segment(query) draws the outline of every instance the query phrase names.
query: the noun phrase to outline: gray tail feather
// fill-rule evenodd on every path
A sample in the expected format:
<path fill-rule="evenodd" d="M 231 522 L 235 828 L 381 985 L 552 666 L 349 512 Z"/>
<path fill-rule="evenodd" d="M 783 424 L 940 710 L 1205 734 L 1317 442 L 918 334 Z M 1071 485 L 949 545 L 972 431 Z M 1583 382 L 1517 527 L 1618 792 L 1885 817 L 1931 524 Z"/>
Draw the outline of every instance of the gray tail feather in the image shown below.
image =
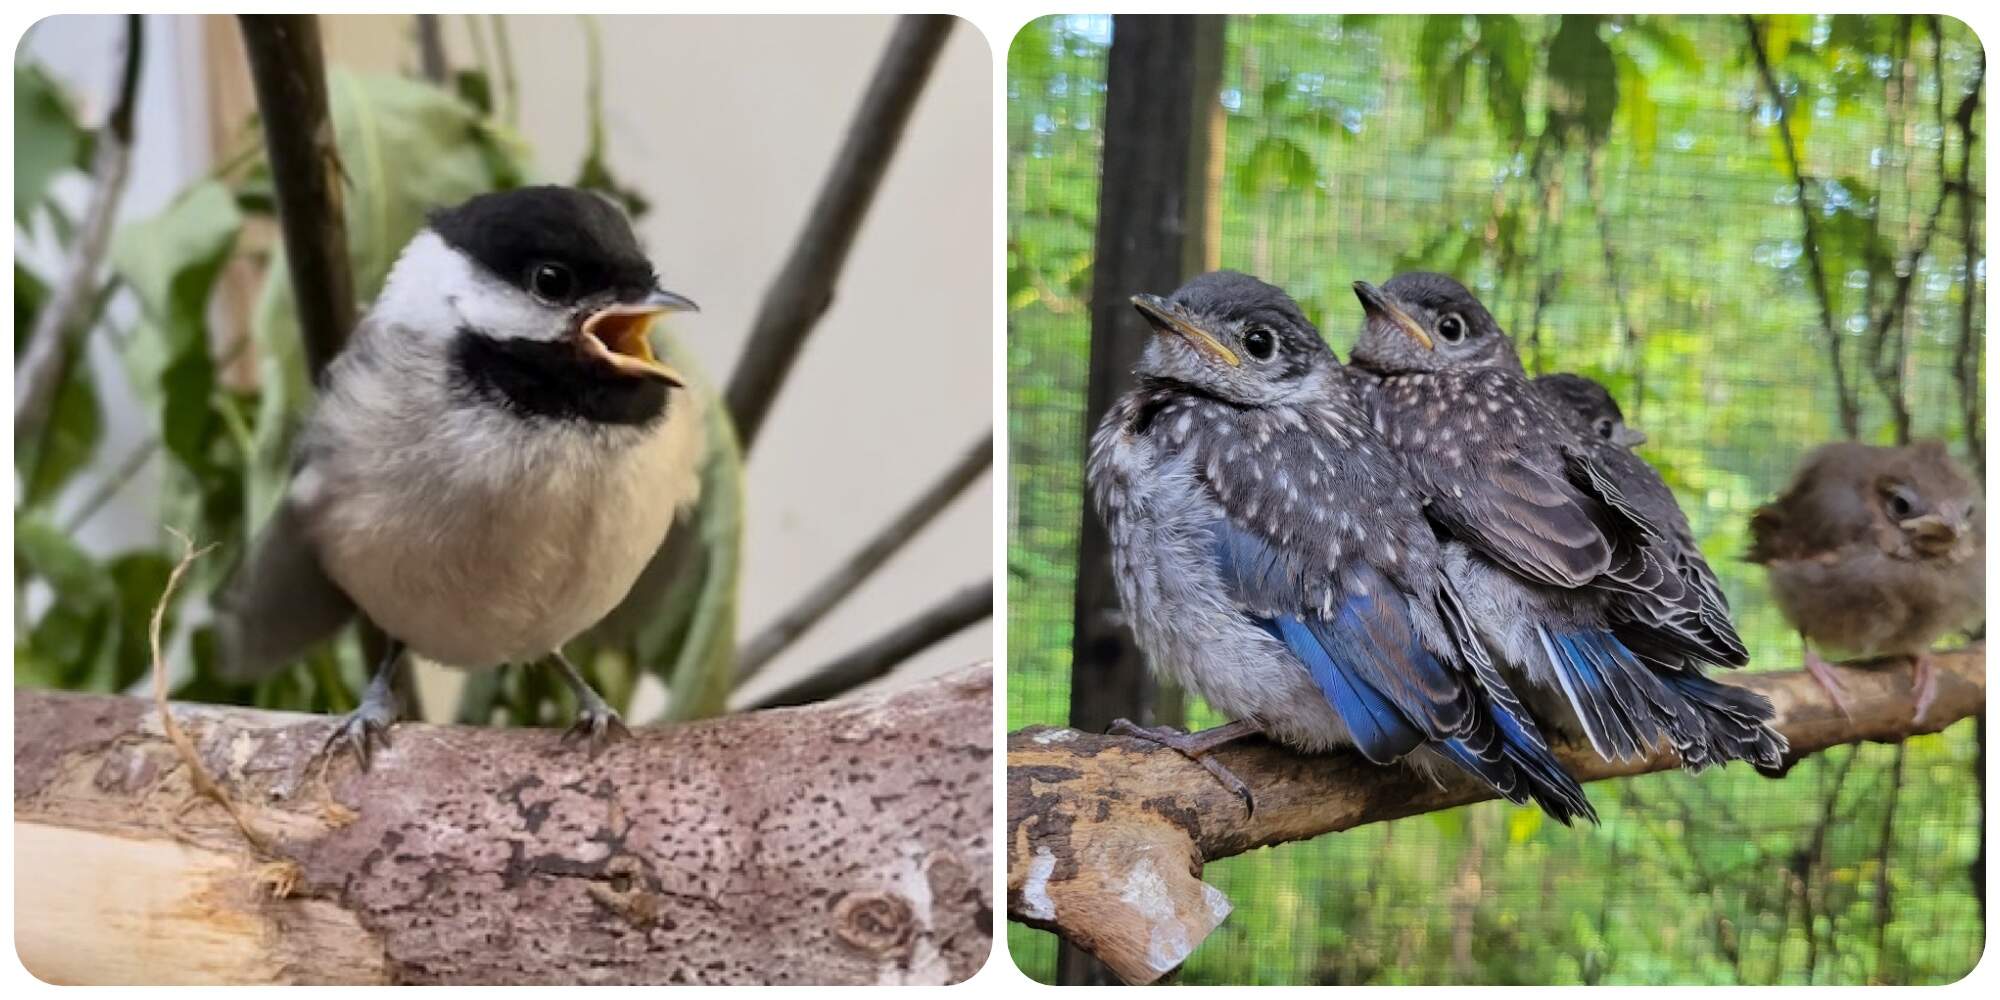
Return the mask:
<path fill-rule="evenodd" d="M 324 572 L 310 544 L 296 508 L 287 499 L 257 535 L 247 555 L 226 581 L 215 600 L 219 679 L 234 683 L 252 683 L 278 670 L 339 630 L 354 615 L 354 604 Z"/>

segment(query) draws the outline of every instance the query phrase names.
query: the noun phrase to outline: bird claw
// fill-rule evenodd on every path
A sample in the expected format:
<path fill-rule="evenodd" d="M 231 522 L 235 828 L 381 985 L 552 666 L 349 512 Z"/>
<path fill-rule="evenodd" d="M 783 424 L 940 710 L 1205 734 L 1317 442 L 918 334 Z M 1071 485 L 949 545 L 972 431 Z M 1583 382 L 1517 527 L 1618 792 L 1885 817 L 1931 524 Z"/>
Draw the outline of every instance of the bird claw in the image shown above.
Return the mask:
<path fill-rule="evenodd" d="M 1172 750 L 1202 767 L 1224 787 L 1243 801 L 1247 816 L 1254 816 L 1255 810 L 1254 796 L 1246 783 L 1210 754 L 1219 743 L 1201 740 L 1198 735 L 1167 727 L 1144 727 L 1121 717 L 1113 721 L 1108 729 L 1110 733 L 1154 743 Z"/>
<path fill-rule="evenodd" d="M 1828 696 L 1830 700 L 1845 718 L 1851 720 L 1853 716 L 1844 688 L 1829 664 L 1809 648 L 1804 653 L 1804 667 Z"/>
<path fill-rule="evenodd" d="M 363 703 L 339 720 L 320 750 L 322 757 L 344 749 L 353 754 L 361 771 L 368 772 L 371 762 L 371 743 L 379 743 L 383 749 L 393 749 L 389 733 L 398 713 L 394 704 L 365 699 Z"/>
<path fill-rule="evenodd" d="M 589 759 L 596 760 L 605 748 L 617 741 L 631 738 L 630 731 L 616 712 L 607 706 L 584 708 L 573 725 L 567 730 L 561 739 L 561 744 L 566 747 L 587 741 Z"/>
<path fill-rule="evenodd" d="M 1927 714 L 1938 694 L 1938 672 L 1931 656 L 1927 652 L 1913 655 L 1913 693 L 1915 700 L 1914 722 L 1921 724 L 1925 722 Z"/>

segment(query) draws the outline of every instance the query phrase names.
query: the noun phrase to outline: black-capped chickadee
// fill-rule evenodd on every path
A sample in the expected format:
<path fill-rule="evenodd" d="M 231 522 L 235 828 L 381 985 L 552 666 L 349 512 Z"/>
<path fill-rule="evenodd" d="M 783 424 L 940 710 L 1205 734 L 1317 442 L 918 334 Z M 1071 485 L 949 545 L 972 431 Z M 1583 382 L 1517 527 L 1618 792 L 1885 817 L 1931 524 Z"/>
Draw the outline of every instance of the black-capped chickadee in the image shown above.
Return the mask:
<path fill-rule="evenodd" d="M 321 398 L 298 439 L 289 490 L 217 603 L 222 674 L 243 681 L 269 673 L 336 631 L 357 607 L 390 636 L 389 650 L 361 700 L 328 742 L 344 741 L 367 766 L 370 739 L 380 739 L 399 712 L 394 681 L 405 649 L 448 666 L 479 669 L 552 657 L 581 706 L 570 736 L 588 738 L 593 753 L 625 727 L 559 649 L 613 610 L 660 547 L 676 514 L 697 499 L 703 401 L 651 350 L 647 330 L 662 313 L 696 309 L 691 300 L 662 290 L 623 213 L 598 196 L 564 187 L 536 187 L 480 196 L 434 215 L 401 253 L 378 298 L 321 379 Z"/>

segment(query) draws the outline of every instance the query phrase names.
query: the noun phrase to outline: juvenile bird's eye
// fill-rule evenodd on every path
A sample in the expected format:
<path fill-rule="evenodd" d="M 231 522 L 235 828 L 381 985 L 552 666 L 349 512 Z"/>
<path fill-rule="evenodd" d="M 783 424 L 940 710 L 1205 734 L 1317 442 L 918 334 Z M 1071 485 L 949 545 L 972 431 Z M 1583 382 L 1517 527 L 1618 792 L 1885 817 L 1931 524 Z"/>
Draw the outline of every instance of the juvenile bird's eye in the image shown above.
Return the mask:
<path fill-rule="evenodd" d="M 1275 338 L 1271 331 L 1262 327 L 1255 327 L 1246 332 L 1243 338 L 1244 347 L 1252 357 L 1262 360 L 1270 358 L 1274 350 Z"/>
<path fill-rule="evenodd" d="M 1609 440 L 1614 437 L 1615 427 L 1612 421 L 1608 418 L 1601 417 L 1596 420 L 1595 425 L 1595 432 L 1602 438 Z"/>
<path fill-rule="evenodd" d="M 559 304 L 568 302 L 574 293 L 575 281 L 573 272 L 566 266 L 553 262 L 543 262 L 532 266 L 530 272 L 530 289 L 535 296 L 546 302 Z"/>
<path fill-rule="evenodd" d="M 1438 321 L 1437 330 L 1439 336 L 1447 342 L 1456 343 L 1463 339 L 1467 331 L 1466 323 L 1458 313 L 1448 313 Z"/>
<path fill-rule="evenodd" d="M 1915 496 L 1907 487 L 1897 485 L 1887 488 L 1885 499 L 1887 509 L 1891 516 L 1899 520 L 1907 519 L 1914 514 L 1917 505 Z"/>

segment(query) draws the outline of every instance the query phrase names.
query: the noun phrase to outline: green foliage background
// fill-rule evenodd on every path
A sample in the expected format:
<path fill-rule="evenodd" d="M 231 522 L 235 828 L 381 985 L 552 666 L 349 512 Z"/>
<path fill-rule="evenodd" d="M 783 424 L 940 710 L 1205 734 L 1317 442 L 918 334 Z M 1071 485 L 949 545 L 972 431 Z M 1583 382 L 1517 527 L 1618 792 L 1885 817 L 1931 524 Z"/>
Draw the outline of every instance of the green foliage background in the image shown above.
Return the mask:
<path fill-rule="evenodd" d="M 1796 665 L 1800 651 L 1741 554 L 1748 512 L 1778 489 L 1802 451 L 1841 433 L 1794 184 L 1741 17 L 1231 17 L 1222 90 L 1221 261 L 1292 290 L 1343 356 L 1360 318 L 1348 285 L 1419 267 L 1454 272 L 1483 295 L 1536 370 L 1576 370 L 1602 378 L 1652 440 L 1641 450 L 1675 488 L 1728 592 L 1757 665 Z M 1187 983 L 1943 983 L 1963 977 L 1981 957 L 1985 927 L 1969 871 L 1981 838 L 1972 723 L 1906 744 L 1839 749 L 1802 763 L 1780 784 L 1738 767 L 1697 777 L 1673 773 L 1591 786 L 1604 825 L 1566 831 L 1531 810 L 1493 802 L 1256 852 L 1207 867 L 1237 909 L 1182 970 Z M 1958 199 L 1949 199 L 1914 274 L 1907 320 L 1883 339 L 1880 366 L 1864 310 L 1880 314 L 1966 144 L 1950 117 L 1982 64 L 1978 39 L 1950 18 L 1783 16 L 1755 22 L 1788 104 L 1865 439 L 1893 441 L 1892 394 L 1907 399 L 1914 435 L 1943 437 L 1969 455 L 1959 364 L 1983 394 L 1983 238 L 1960 236 Z M 1010 47 L 1008 89 L 1010 502 L 1009 727 L 1066 721 L 1075 536 L 1080 520 L 1087 315 L 1109 17 L 1050 17 L 1029 24 Z M 1011 953 L 1034 978 L 1054 980 L 1053 936 L 1010 925 Z M 1984 111 L 1973 120 L 1970 181 L 1983 215 Z M 1224 722 L 1195 704 L 1190 725 Z M 1969 296 L 1972 338 L 1958 335 Z"/>

